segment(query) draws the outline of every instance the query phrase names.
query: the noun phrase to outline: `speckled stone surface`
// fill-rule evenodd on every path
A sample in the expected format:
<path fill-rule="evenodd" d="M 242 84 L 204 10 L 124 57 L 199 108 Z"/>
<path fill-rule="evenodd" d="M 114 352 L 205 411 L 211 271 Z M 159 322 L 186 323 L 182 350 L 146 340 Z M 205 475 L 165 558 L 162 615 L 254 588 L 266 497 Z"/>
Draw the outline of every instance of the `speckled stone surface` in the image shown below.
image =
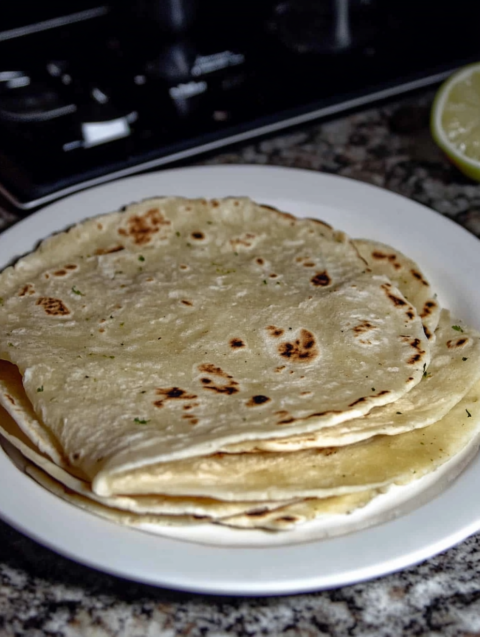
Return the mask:
<path fill-rule="evenodd" d="M 293 637 L 340 636 L 381 636 L 416 635 L 466 637 L 480 636 L 480 533 L 458 546 L 416 567 L 369 582 L 330 591 L 294 596 L 266 598 L 219 598 L 173 592 L 129 582 L 83 567 L 53 553 L 0 522 L 0 636 L 55 637 L 91 636 L 140 637 L 227 637 L 279 636 Z M 201 163 L 211 164 L 226 163 L 272 164 L 334 173 L 375 184 L 414 199 L 438 211 L 480 236 L 480 186 L 462 176 L 442 155 L 431 140 L 428 129 L 429 110 L 434 93 L 428 92 L 254 143 L 210 157 Z M 0 206 L 0 230 L 15 222 L 18 216 Z"/>

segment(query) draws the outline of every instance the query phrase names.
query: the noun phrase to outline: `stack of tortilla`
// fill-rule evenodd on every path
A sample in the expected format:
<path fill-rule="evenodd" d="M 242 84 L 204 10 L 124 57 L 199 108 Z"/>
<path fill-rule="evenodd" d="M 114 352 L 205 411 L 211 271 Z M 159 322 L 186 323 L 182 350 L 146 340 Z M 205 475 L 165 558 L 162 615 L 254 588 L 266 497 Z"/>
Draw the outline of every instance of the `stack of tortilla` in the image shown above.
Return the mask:
<path fill-rule="evenodd" d="M 353 240 L 318 220 L 301 219 L 240 197 L 208 201 L 169 197 L 148 200 L 114 213 L 90 219 L 44 241 L 37 249 L 0 274 L 0 432 L 25 458 L 26 472 L 52 492 L 80 507 L 125 524 L 180 525 L 214 523 L 232 527 L 283 530 L 322 516 L 343 515 L 363 506 L 390 487 L 415 481 L 477 448 L 480 441 L 480 335 L 439 306 L 436 295 L 418 265 L 393 248 L 367 240 Z"/>

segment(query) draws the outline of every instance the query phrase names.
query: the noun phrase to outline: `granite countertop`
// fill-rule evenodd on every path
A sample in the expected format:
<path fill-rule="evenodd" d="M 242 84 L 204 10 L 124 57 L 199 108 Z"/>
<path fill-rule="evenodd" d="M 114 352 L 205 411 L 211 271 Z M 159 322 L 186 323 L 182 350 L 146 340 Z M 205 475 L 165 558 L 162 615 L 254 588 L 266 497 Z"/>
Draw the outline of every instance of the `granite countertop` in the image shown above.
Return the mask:
<path fill-rule="evenodd" d="M 0 636 L 20 635 L 30 637 L 45 635 L 64 637 L 87 635 L 98 637 L 111 636 L 191 637 L 264 636 L 309 637 L 329 635 L 378 636 L 417 635 L 473 637 L 480 634 L 480 533 L 458 546 L 413 568 L 369 582 L 317 593 L 271 598 L 225 598 L 179 593 L 130 582 L 94 571 L 57 555 L 0 522 Z M 462 176 L 442 155 L 430 138 L 428 127 L 429 110 L 434 93 L 426 92 L 381 106 L 297 130 L 221 153 L 199 163 L 210 164 L 233 163 L 282 165 L 338 174 L 378 185 L 420 202 L 451 218 L 480 237 L 480 186 Z M 0 229 L 14 223 L 20 216 L 0 207 Z"/>

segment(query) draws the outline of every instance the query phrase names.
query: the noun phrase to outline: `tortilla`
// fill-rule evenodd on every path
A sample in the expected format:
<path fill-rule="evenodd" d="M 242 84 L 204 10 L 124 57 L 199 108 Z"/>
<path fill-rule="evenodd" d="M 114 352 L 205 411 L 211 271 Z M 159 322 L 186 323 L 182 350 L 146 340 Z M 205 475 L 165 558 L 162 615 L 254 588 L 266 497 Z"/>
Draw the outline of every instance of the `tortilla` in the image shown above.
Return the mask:
<path fill-rule="evenodd" d="M 85 498 L 89 499 L 103 506 L 138 514 L 155 515 L 189 515 L 214 519 L 245 513 L 258 514 L 299 501 L 296 498 L 284 501 L 276 501 L 255 503 L 250 501 L 224 502 L 210 498 L 165 496 L 157 495 L 124 496 L 118 495 L 103 497 L 94 493 L 89 482 L 68 472 L 54 463 L 34 445 L 30 439 L 26 436 L 6 410 L 0 407 L 0 435 L 21 454 L 27 464 L 32 463 L 48 476 L 65 487 L 68 492 L 73 492 Z"/>
<path fill-rule="evenodd" d="M 379 434 L 396 435 L 415 429 L 428 426 L 442 418 L 469 390 L 480 378 L 480 333 L 465 326 L 460 327 L 460 320 L 452 318 L 448 310 L 442 310 L 440 322 L 435 334 L 435 341 L 432 346 L 430 366 L 425 369 L 423 380 L 409 392 L 394 403 L 374 408 L 365 416 L 347 421 L 338 425 L 302 435 L 266 440 L 244 442 L 226 446 L 221 450 L 229 453 L 237 453 L 261 451 L 287 452 L 308 448 L 349 445 Z M 461 333 L 453 328 L 461 328 Z"/>
<path fill-rule="evenodd" d="M 287 453 L 225 454 L 219 453 L 208 457 L 187 459 L 169 463 L 161 463 L 151 466 L 113 475 L 107 484 L 110 493 L 149 493 L 160 492 L 165 494 L 214 496 L 226 500 L 267 500 L 284 499 L 292 496 L 321 498 L 396 484 L 405 484 L 435 470 L 469 444 L 476 444 L 480 425 L 480 382 L 477 382 L 463 399 L 440 420 L 430 426 L 395 436 L 380 435 L 366 441 L 343 447 L 320 448 Z"/>
<path fill-rule="evenodd" d="M 405 297 L 417 310 L 422 320 L 426 334 L 429 339 L 433 336 L 439 321 L 441 309 L 435 294 L 428 280 L 416 262 L 391 246 L 375 241 L 364 239 L 355 239 L 353 242 L 359 253 L 365 260 L 368 266 L 375 274 L 387 276 L 392 283 L 400 290 Z"/>
<path fill-rule="evenodd" d="M 0 275 L 0 357 L 18 366 L 32 407 L 69 463 L 89 479 L 98 495 L 108 494 L 107 482 L 114 473 L 150 464 L 209 454 L 229 443 L 296 434 L 313 431 L 361 416 L 377 406 L 395 401 L 419 383 L 430 358 L 430 348 L 416 310 L 386 278 L 372 275 L 348 238 L 319 222 L 298 219 L 240 198 L 215 201 L 164 198 L 131 205 L 125 211 L 91 219 L 42 243 L 39 248 Z"/>

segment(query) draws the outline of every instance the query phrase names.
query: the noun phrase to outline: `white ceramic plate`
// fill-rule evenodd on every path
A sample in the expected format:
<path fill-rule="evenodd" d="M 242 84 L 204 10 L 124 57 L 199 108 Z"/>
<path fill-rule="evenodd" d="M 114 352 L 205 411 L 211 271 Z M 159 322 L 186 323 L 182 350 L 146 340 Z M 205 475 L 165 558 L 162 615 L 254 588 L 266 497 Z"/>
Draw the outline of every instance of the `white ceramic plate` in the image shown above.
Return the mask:
<path fill-rule="evenodd" d="M 16 468 L 4 454 L 0 454 L 0 482 L 9 487 L 0 490 L 0 515 L 18 529 L 56 551 L 95 568 L 139 581 L 196 592 L 256 595 L 305 592 L 357 582 L 401 569 L 439 553 L 480 529 L 480 458 L 476 459 L 459 478 L 438 496 L 417 499 L 415 509 L 378 526 L 335 538 L 319 540 L 302 532 L 293 541 L 290 534 L 275 535 L 276 541 L 254 540 L 263 535 L 257 531 L 252 541 L 230 542 L 227 533 L 239 534 L 228 529 L 225 537 L 202 530 L 203 536 L 169 530 L 169 535 L 153 535 L 115 525 L 74 508 L 45 491 Z M 132 201 L 156 195 L 172 195 L 218 197 L 233 195 L 247 195 L 258 201 L 304 216 L 320 218 L 356 237 L 366 237 L 393 244 L 419 263 L 438 291 L 440 302 L 473 326 L 480 330 L 480 294 L 476 288 L 480 269 L 480 245 L 477 239 L 455 224 L 422 206 L 394 194 L 359 182 L 312 172 L 270 167 L 222 166 L 172 170 L 119 181 L 84 192 L 49 206 L 0 235 L 0 268 L 34 247 L 40 239 L 86 217 L 114 210 Z"/>

